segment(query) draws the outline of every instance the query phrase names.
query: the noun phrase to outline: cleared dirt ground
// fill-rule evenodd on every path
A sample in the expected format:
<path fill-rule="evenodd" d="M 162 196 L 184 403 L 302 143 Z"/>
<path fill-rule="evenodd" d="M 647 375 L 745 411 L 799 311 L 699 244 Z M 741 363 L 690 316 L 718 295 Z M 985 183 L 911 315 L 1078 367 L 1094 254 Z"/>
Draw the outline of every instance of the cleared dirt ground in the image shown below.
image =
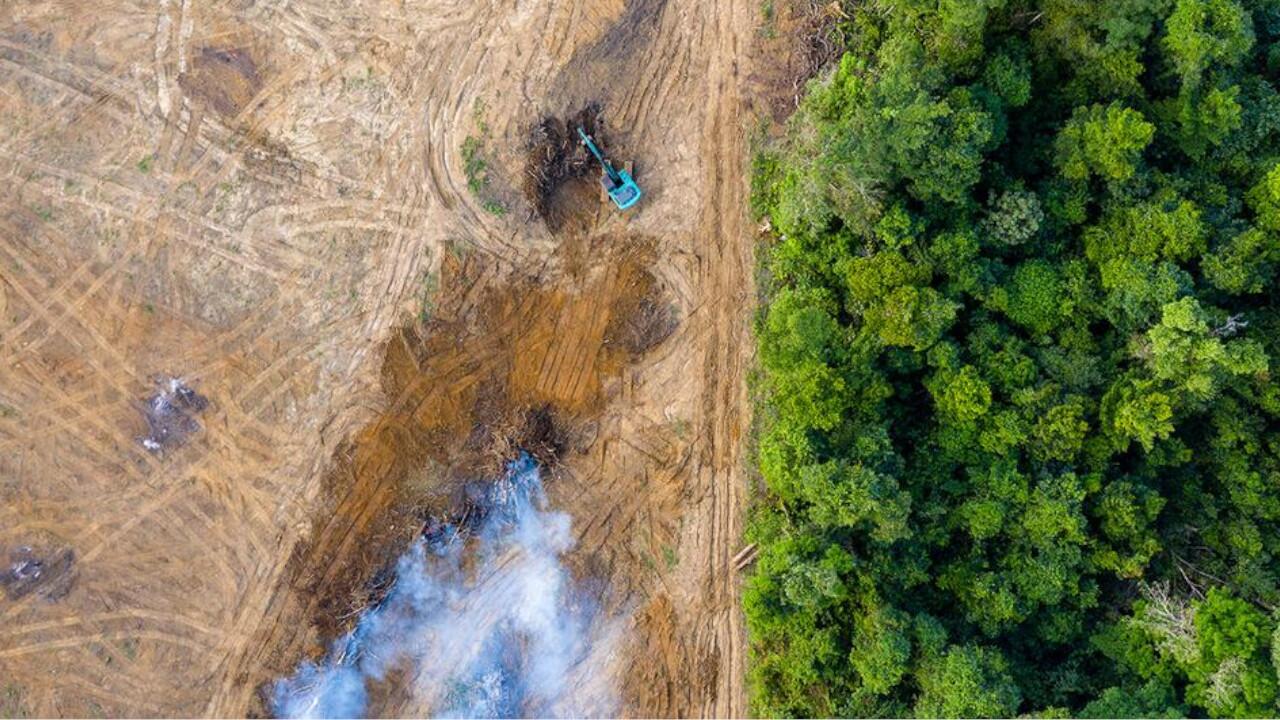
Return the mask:
<path fill-rule="evenodd" d="M 621 685 L 625 713 L 636 715 L 743 715 L 744 639 L 732 558 L 739 549 L 744 506 L 753 232 L 745 213 L 747 140 L 757 119 L 747 99 L 763 86 L 791 87 L 768 68 L 752 73 L 761 12 L 754 0 L 284 0 L 32 1 L 0 4 L 0 572 L 27 557 L 45 558 L 49 582 L 0 596 L 0 715 L 239 715 L 264 713 L 262 685 L 317 652 L 378 592 L 380 573 L 431 513 L 449 508 L 458 483 L 493 466 L 515 442 L 554 445 L 560 459 L 548 488 L 553 504 L 571 514 L 579 541 L 571 560 L 578 575 L 602 582 L 609 609 L 628 619 Z M 632 159 L 646 196 L 636 211 L 621 217 L 580 188 L 560 200 L 585 209 L 552 233 L 521 193 L 529 130 L 544 116 L 565 116 L 599 102 L 612 155 Z M 143 447 L 145 404 L 166 377 L 180 377 L 209 401 L 187 442 L 154 453 Z M 393 691 L 376 709 L 397 713 Z"/>

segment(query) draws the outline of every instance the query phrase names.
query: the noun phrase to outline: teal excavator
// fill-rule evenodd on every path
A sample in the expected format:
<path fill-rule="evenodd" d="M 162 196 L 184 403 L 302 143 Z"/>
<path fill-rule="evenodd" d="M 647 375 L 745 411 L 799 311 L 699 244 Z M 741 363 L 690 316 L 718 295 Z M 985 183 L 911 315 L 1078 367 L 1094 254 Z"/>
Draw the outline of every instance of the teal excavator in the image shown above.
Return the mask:
<path fill-rule="evenodd" d="M 591 138 L 582 127 L 578 127 L 578 133 L 583 143 L 600 163 L 603 170 L 601 178 L 601 183 L 609 197 L 619 210 L 624 210 L 634 205 L 640 198 L 642 193 L 639 187 L 626 169 L 615 169 L 597 147 Z"/>

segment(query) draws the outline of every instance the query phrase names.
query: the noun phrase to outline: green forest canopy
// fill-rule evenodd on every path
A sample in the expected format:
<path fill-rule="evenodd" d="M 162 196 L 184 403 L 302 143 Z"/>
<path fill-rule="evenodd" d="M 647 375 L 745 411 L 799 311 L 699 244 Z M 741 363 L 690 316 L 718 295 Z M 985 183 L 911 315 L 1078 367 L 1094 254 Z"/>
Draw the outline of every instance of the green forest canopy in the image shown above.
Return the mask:
<path fill-rule="evenodd" d="M 768 299 L 757 326 L 762 377 L 758 460 L 767 490 L 757 501 L 749 531 L 761 552 L 744 596 L 752 648 L 751 690 L 754 711 L 762 715 L 859 716 L 1276 716 L 1280 589 L 1280 389 L 1273 380 L 1280 357 L 1277 275 L 1280 252 L 1280 0 L 872 0 L 850 8 L 849 49 L 831 73 L 814 82 L 782 139 L 757 157 L 753 180 L 754 207 L 770 220 L 776 239 L 762 259 Z"/>

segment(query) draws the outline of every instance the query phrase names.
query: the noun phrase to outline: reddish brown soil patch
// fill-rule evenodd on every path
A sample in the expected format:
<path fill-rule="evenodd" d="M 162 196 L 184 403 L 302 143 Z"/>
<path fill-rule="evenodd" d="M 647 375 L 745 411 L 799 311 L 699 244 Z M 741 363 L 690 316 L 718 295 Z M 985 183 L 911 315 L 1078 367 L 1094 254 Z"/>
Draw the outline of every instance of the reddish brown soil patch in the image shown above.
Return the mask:
<path fill-rule="evenodd" d="M 591 419 L 605 403 L 604 380 L 617 374 L 636 353 L 654 345 L 671 330 L 654 335 L 651 306 L 663 301 L 646 267 L 652 256 L 648 243 L 610 238 L 594 249 L 605 257 L 568 288 L 542 286 L 535 277 L 512 277 L 475 302 L 468 291 L 487 277 L 484 261 L 473 258 L 445 265 L 441 286 L 459 291 L 440 300 L 433 320 L 400 329 L 385 346 L 381 381 L 388 404 L 378 417 L 337 450 L 326 480 L 324 503 L 329 507 L 287 569 L 292 596 L 302 601 L 301 617 L 315 632 L 299 633 L 288 623 L 276 624 L 278 673 L 288 671 L 301 653 L 320 655 L 326 643 L 350 628 L 362 609 L 377 601 L 388 587 L 390 565 L 416 536 L 429 529 L 430 519 L 462 510 L 468 483 L 495 475 L 523 449 L 551 468 L 565 448 L 581 445 L 592 430 Z M 309 635 L 308 647 L 295 645 Z M 611 331 L 622 339 L 608 342 Z"/>
<path fill-rule="evenodd" d="M 610 321 L 605 333 L 605 343 L 612 348 L 618 348 L 632 355 L 640 355 L 655 347 L 672 334 L 679 325 L 675 309 L 664 296 L 654 277 L 648 271 L 632 277 L 626 292 L 617 296 L 610 314 Z"/>

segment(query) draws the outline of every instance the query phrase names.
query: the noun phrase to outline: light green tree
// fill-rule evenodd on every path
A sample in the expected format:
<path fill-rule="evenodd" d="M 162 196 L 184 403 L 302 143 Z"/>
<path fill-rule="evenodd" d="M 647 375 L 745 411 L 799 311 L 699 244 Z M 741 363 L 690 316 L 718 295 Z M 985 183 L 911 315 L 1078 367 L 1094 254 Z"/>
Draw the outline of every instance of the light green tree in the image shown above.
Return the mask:
<path fill-rule="evenodd" d="M 1009 675 L 1007 663 L 997 650 L 976 646 L 951 646 L 943 655 L 924 664 L 919 674 L 920 694 L 915 706 L 917 716 L 948 718 L 963 717 L 978 718 L 1015 716 L 1021 701 L 1021 695 L 1017 685 Z"/>
<path fill-rule="evenodd" d="M 1134 176 L 1143 153 L 1154 137 L 1156 128 L 1138 111 L 1114 102 L 1105 106 L 1095 104 L 1087 108 L 1078 108 L 1058 135 L 1056 145 L 1058 165 L 1064 177 L 1073 180 L 1084 180 L 1093 175 L 1109 181 L 1126 181 Z"/>

